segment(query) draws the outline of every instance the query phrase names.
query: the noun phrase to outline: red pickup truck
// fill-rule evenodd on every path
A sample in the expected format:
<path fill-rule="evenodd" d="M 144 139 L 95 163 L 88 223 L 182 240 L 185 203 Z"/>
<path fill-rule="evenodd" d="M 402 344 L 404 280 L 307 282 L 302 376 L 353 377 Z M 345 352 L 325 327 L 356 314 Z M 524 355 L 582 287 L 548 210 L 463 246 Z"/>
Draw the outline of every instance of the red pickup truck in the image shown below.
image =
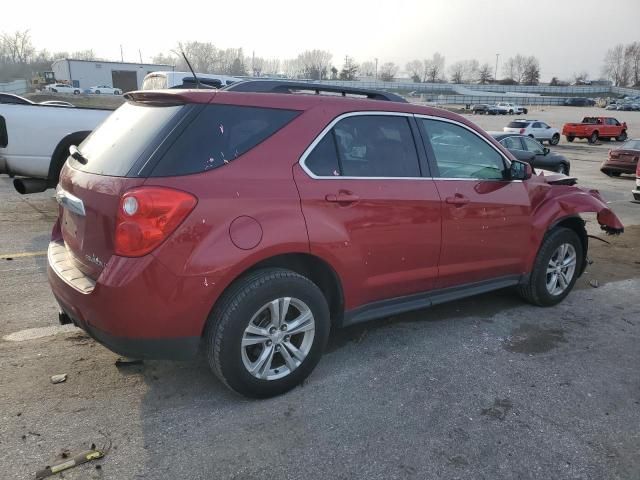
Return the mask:
<path fill-rule="evenodd" d="M 624 141 L 627 137 L 627 124 L 624 122 L 621 123 L 613 117 L 584 117 L 581 123 L 567 123 L 563 126 L 562 133 L 570 143 L 576 138 L 587 139 L 589 143 L 594 143 L 600 138 L 605 138 L 610 139 L 614 138 L 619 141 Z"/>

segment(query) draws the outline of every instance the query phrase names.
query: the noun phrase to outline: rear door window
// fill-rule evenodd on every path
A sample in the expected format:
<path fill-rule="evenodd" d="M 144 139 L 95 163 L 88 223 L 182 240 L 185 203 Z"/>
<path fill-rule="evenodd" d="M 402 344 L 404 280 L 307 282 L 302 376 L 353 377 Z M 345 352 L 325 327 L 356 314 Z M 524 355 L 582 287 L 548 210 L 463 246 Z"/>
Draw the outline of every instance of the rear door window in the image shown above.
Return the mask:
<path fill-rule="evenodd" d="M 508 149 L 515 150 L 523 150 L 523 145 L 522 147 L 521 139 L 518 137 L 508 137 L 504 139 L 499 142 Z"/>
<path fill-rule="evenodd" d="M 152 172 L 152 176 L 171 176 L 197 173 L 224 166 L 264 141 L 286 125 L 298 115 L 299 111 L 229 105 L 207 105 L 187 127 L 169 148 Z"/>
<path fill-rule="evenodd" d="M 305 166 L 316 176 L 377 177 L 421 177 L 420 167 L 415 143 L 408 119 L 404 116 L 382 115 L 362 115 L 349 117 L 339 121 L 322 139 L 304 161 Z"/>

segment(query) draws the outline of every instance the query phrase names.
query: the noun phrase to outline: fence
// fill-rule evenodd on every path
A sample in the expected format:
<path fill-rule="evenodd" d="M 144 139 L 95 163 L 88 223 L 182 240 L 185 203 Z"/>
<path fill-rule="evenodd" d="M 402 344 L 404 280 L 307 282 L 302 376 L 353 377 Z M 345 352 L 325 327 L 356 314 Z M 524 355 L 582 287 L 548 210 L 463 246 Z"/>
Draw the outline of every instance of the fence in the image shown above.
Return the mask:
<path fill-rule="evenodd" d="M 27 80 L 16 80 L 6 83 L 0 83 L 0 92 L 3 92 L 15 94 L 23 94 L 27 92 L 29 86 Z"/>
<path fill-rule="evenodd" d="M 606 85 L 573 86 L 525 85 L 490 85 L 468 84 L 428 83 L 398 82 L 385 82 L 377 80 L 347 81 L 333 80 L 316 81 L 328 85 L 367 89 L 386 90 L 392 90 L 412 92 L 422 101 L 438 104 L 457 104 L 492 103 L 503 101 L 515 103 L 521 105 L 562 105 L 567 97 L 605 97 L 613 95 L 640 95 L 640 90 Z"/>

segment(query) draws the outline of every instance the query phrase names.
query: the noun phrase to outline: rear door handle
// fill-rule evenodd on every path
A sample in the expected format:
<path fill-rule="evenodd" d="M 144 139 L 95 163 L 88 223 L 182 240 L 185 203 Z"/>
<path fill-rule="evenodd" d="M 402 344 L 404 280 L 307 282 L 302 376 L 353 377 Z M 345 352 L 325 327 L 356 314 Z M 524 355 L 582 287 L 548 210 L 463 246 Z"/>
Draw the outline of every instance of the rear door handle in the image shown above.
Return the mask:
<path fill-rule="evenodd" d="M 454 205 L 458 207 L 465 205 L 469 203 L 469 199 L 463 195 L 459 194 L 456 194 L 452 197 L 448 197 L 445 199 L 445 203 Z"/>
<path fill-rule="evenodd" d="M 354 203 L 360 200 L 359 196 L 354 194 L 351 192 L 341 191 L 337 194 L 329 194 L 325 196 L 325 200 L 329 202 L 338 203 L 343 203 L 345 204 Z"/>

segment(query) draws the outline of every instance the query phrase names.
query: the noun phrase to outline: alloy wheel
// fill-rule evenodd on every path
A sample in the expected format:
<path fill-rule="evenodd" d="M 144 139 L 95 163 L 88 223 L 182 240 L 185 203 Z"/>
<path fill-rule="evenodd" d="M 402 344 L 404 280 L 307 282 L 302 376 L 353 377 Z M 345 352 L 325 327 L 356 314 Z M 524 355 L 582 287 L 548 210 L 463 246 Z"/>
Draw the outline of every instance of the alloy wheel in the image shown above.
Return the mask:
<path fill-rule="evenodd" d="M 562 243 L 555 251 L 552 255 L 547 266 L 546 277 L 546 287 L 548 292 L 552 295 L 561 295 L 568 288 L 572 281 L 575 273 L 577 258 L 576 251 L 573 245 L 569 243 Z"/>
<path fill-rule="evenodd" d="M 308 305 L 299 299 L 291 297 L 281 297 L 273 300 L 265 304 L 254 314 L 244 332 L 241 343 L 241 351 L 243 364 L 249 373 L 260 380 L 276 380 L 287 376 L 302 364 L 312 348 L 315 334 L 315 323 L 313 314 Z"/>

